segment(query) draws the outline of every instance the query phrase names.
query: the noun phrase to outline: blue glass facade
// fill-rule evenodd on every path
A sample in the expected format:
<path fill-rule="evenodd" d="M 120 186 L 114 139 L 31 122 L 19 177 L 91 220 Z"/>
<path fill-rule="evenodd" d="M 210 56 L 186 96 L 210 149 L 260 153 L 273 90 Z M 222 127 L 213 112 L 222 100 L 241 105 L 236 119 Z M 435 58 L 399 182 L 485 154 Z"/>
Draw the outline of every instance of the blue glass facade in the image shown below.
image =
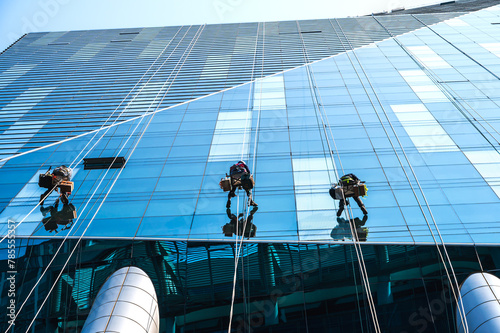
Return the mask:
<path fill-rule="evenodd" d="M 238 274 L 237 304 L 241 330 L 291 330 L 294 321 L 300 331 L 332 327 L 371 331 L 376 316 L 383 332 L 403 332 L 433 326 L 418 311 L 422 304 L 434 312 L 434 330 L 453 331 L 453 302 L 440 294 L 456 282 L 446 278 L 448 264 L 460 281 L 473 271 L 496 269 L 500 200 L 500 132 L 499 108 L 500 5 L 460 16 L 456 13 L 323 20 L 313 21 L 28 34 L 0 57 L 1 167 L 0 232 L 5 253 L 9 226 L 14 223 L 19 259 L 29 280 L 17 300 L 30 299 L 21 322 L 27 327 L 41 307 L 54 328 L 81 327 L 99 287 L 114 269 L 133 262 L 151 274 L 159 295 L 162 321 L 174 317 L 178 327 L 188 331 L 212 332 L 226 329 L 234 260 L 239 244 L 220 230 L 229 221 L 225 206 L 227 197 L 218 184 L 235 161 L 245 160 L 255 177 L 254 200 L 260 205 L 251 222 L 258 228 L 255 237 L 241 239 L 243 268 Z M 75 188 L 70 197 L 76 212 L 70 223 L 59 222 L 56 229 L 47 227 L 47 219 L 62 207 L 54 207 L 55 193 L 41 207 L 37 175 L 63 163 L 73 168 Z M 366 182 L 368 218 L 354 205 L 337 218 L 338 203 L 328 195 L 328 190 L 345 173 L 353 173 Z M 84 170 L 83 158 L 122 156 L 128 161 L 123 169 Z M 27 296 L 38 278 L 44 281 L 40 297 L 49 297 L 49 306 Z M 231 212 L 249 214 L 243 190 L 232 201 Z M 369 314 L 368 295 L 362 266 L 377 303 L 378 314 Z M 431 306 L 438 299 L 443 310 Z M 50 266 L 50 277 L 40 270 Z M 266 312 L 258 305 L 276 307 Z"/>

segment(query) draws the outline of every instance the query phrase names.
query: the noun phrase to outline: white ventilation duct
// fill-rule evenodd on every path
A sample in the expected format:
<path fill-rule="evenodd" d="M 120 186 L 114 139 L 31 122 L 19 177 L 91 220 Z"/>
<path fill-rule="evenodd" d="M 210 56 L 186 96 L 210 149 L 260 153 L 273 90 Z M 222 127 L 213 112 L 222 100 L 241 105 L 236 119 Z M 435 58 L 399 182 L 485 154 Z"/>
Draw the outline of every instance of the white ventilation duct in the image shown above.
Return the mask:
<path fill-rule="evenodd" d="M 467 278 L 463 283 L 460 289 L 460 296 L 463 306 L 463 311 L 460 311 L 461 304 L 458 305 L 456 316 L 457 328 L 459 333 L 471 332 L 478 333 L 483 333 L 500 332 L 500 279 L 492 274 L 486 273 L 474 273 Z M 462 325 L 462 317 L 461 312 L 465 315 L 467 325 Z M 468 332 L 465 327 L 467 326 Z"/>
<path fill-rule="evenodd" d="M 147 274 L 142 270 L 136 267 L 125 267 L 118 270 L 110 276 L 101 288 L 94 302 L 81 333 L 113 332 L 128 333 L 159 333 L 159 313 L 157 297 L 153 283 Z"/>

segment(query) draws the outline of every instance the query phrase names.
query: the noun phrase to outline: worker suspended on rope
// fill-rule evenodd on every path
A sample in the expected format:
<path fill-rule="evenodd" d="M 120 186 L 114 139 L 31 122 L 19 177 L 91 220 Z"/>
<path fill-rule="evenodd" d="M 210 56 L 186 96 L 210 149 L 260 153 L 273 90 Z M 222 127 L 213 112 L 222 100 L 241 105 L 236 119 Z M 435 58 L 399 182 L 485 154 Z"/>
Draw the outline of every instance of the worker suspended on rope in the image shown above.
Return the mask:
<path fill-rule="evenodd" d="M 50 173 L 50 169 L 45 173 L 39 175 L 39 186 L 48 190 L 40 196 L 40 204 L 43 205 L 44 199 L 54 190 L 59 193 L 60 193 L 59 197 L 64 204 L 68 204 L 68 197 L 71 193 L 73 189 L 73 182 L 70 181 L 72 172 L 72 170 L 64 165 L 62 165 L 54 169 L 52 173 Z"/>
<path fill-rule="evenodd" d="M 329 192 L 331 197 L 334 199 L 340 200 L 339 204 L 339 208 L 337 212 L 337 216 L 341 215 L 344 209 L 345 205 L 349 205 L 349 202 L 347 198 L 352 197 L 356 202 L 362 211 L 364 215 L 367 215 L 368 213 L 360 197 L 366 195 L 366 187 L 362 181 L 357 177 L 351 173 L 343 176 L 339 180 L 338 184 L 333 185 Z"/>
<path fill-rule="evenodd" d="M 257 228 L 252 222 L 253 216 L 258 209 L 255 205 L 251 211 L 250 211 L 245 224 L 244 214 L 242 213 L 239 214 L 238 219 L 235 214 L 232 214 L 229 206 L 226 210 L 227 215 L 231 221 L 222 227 L 223 233 L 230 238 L 233 234 L 237 234 L 238 236 L 253 237 L 255 236 Z"/>
<path fill-rule="evenodd" d="M 238 162 L 230 167 L 230 171 L 229 175 L 226 179 L 222 179 L 220 183 L 221 188 L 225 191 L 229 191 L 228 196 L 226 207 L 228 209 L 231 205 L 231 198 L 236 196 L 235 191 L 242 188 L 246 191 L 248 198 L 248 205 L 257 206 L 257 204 L 253 201 L 252 196 L 252 189 L 255 183 L 252 175 L 251 174 L 250 170 L 243 160 Z"/>

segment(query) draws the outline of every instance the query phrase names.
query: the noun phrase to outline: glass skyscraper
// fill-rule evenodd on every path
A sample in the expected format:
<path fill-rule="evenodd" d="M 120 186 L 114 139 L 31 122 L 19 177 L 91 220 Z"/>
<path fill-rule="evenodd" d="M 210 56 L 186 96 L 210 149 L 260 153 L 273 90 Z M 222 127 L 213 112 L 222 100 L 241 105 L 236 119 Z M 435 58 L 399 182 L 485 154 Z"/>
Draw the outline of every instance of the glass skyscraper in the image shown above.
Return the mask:
<path fill-rule="evenodd" d="M 107 30 L 29 33 L 0 54 L 0 198 L 1 308 L 15 304 L 15 326 L 11 326 L 9 312 L 0 321 L 2 331 L 77 332 L 84 326 L 100 288 L 115 271 L 134 265 L 150 277 L 157 295 L 161 332 L 251 332 L 457 332 L 458 289 L 471 273 L 488 272 L 498 276 L 500 219 L 500 9 L 496 1 L 466 1 L 380 15 L 339 19 Z M 369 213 L 365 216 L 353 203 L 337 218 L 338 201 L 330 198 L 329 189 L 346 173 L 353 173 L 367 183 L 368 195 L 362 199 Z M 254 174 L 253 197 L 259 208 L 248 207 L 245 191 L 240 190 L 227 209 L 227 194 L 218 186 L 231 165 L 243 159 Z M 68 205 L 58 201 L 55 191 L 41 203 L 40 197 L 46 190 L 38 186 L 39 175 L 62 164 L 72 168 L 74 186 Z M 232 216 L 242 221 L 233 232 L 226 232 Z"/>

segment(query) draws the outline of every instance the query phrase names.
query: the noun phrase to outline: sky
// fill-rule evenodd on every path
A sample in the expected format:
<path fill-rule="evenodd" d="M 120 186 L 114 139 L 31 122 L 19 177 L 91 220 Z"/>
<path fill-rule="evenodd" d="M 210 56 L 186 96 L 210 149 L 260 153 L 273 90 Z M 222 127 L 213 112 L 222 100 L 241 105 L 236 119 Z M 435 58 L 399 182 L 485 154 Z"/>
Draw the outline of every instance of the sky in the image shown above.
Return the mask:
<path fill-rule="evenodd" d="M 257 22 L 348 17 L 366 15 L 403 7 L 411 8 L 440 3 L 434 0 L 244 0 L 89 0 L 0 0 L 0 50 L 4 50 L 26 32 L 36 32 L 80 30 L 187 25 L 248 22 Z"/>

